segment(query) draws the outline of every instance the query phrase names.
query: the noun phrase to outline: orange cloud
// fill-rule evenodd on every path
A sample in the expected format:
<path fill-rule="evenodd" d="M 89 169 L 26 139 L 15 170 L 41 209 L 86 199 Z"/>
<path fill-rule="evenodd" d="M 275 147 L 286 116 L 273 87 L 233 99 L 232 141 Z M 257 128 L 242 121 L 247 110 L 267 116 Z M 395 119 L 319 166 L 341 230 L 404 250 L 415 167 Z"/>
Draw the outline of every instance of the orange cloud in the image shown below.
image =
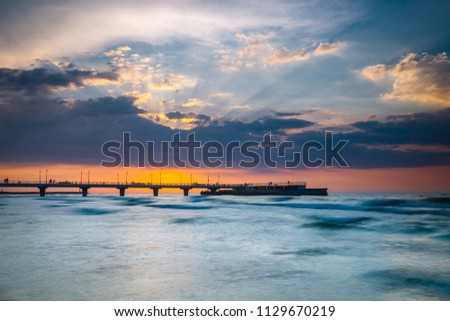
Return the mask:
<path fill-rule="evenodd" d="M 209 103 L 197 98 L 190 98 L 180 106 L 188 108 L 193 107 L 204 107 L 211 106 L 214 104 L 210 103 Z"/>
<path fill-rule="evenodd" d="M 442 106 L 450 106 L 450 61 L 445 52 L 434 56 L 427 53 L 419 54 L 410 53 L 398 63 L 394 65 L 388 65 L 380 64 L 367 67 L 361 71 L 363 76 L 374 81 L 379 81 L 385 79 L 390 79 L 393 83 L 391 92 L 381 95 L 382 99 L 389 100 L 412 101 L 428 104 Z"/>
<path fill-rule="evenodd" d="M 220 70 L 227 72 L 236 72 L 244 68 L 250 69 L 258 67 L 265 68 L 271 65 L 303 61 L 310 59 L 314 55 L 324 55 L 335 54 L 343 47 L 344 43 L 340 42 L 332 43 L 320 43 L 316 49 L 312 52 L 305 49 L 293 50 L 284 47 L 277 49 L 268 41 L 276 35 L 272 32 L 265 34 L 248 35 L 239 33 L 235 37 L 246 45 L 237 52 L 221 50 L 217 52 L 220 56 L 219 62 L 221 63 Z"/>
<path fill-rule="evenodd" d="M 286 48 L 284 47 L 280 49 L 275 51 L 272 56 L 269 62 L 270 64 L 285 63 L 295 61 L 300 61 L 305 60 L 310 58 L 310 54 L 304 50 L 302 50 L 295 52 L 290 51 Z"/>
<path fill-rule="evenodd" d="M 121 46 L 114 50 L 110 50 L 104 53 L 104 55 L 109 57 L 116 56 L 125 56 L 125 52 L 131 50 L 131 48 L 127 46 Z"/>
<path fill-rule="evenodd" d="M 337 42 L 335 43 L 320 43 L 318 47 L 314 50 L 314 54 L 317 55 L 323 55 L 336 54 L 342 48 L 344 44 L 341 42 Z"/>

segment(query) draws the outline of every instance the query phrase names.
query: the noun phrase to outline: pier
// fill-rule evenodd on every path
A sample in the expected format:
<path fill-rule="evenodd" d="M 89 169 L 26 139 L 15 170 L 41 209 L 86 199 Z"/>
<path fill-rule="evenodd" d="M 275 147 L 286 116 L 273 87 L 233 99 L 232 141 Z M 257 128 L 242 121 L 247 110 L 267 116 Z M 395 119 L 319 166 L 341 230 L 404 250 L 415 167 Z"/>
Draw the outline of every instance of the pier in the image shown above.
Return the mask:
<path fill-rule="evenodd" d="M 182 190 L 184 196 L 188 196 L 191 189 L 205 189 L 213 193 L 214 193 L 220 189 L 236 190 L 248 185 L 246 184 L 221 184 L 217 183 L 213 184 L 200 184 L 196 183 L 190 184 L 162 184 L 140 183 L 133 182 L 131 183 L 122 183 L 100 182 L 86 183 L 78 182 L 53 182 L 41 183 L 37 182 L 9 181 L 0 183 L 0 188 L 36 188 L 38 191 L 40 196 L 44 197 L 48 188 L 54 188 L 63 189 L 74 188 L 78 189 L 83 196 L 87 196 L 89 189 L 98 188 L 114 188 L 118 190 L 120 196 L 125 196 L 126 190 L 129 189 L 147 189 L 152 190 L 154 196 L 158 196 L 161 189 L 175 189 Z"/>

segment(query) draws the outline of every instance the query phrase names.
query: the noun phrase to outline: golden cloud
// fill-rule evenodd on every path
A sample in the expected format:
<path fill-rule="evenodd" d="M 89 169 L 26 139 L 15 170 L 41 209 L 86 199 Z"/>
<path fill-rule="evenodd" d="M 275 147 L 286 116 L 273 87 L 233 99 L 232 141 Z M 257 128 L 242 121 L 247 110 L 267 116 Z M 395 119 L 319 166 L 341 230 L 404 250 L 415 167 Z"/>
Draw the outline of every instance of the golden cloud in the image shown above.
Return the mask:
<path fill-rule="evenodd" d="M 363 76 L 373 81 L 377 81 L 381 80 L 385 78 L 388 70 L 388 66 L 381 64 L 376 64 L 378 65 L 369 66 L 362 70 L 361 72 Z"/>
<path fill-rule="evenodd" d="M 302 50 L 295 52 L 290 51 L 286 48 L 284 47 L 274 52 L 270 60 L 269 61 L 270 64 L 285 63 L 295 61 L 300 61 L 305 60 L 310 58 L 310 54 L 304 50 Z"/>
<path fill-rule="evenodd" d="M 367 67 L 360 72 L 363 76 L 374 81 L 379 81 L 385 79 L 389 79 L 393 81 L 391 92 L 383 94 L 382 98 L 388 100 L 413 101 L 428 104 L 443 106 L 450 106 L 450 61 L 445 52 L 434 56 L 427 53 L 418 54 L 410 53 L 398 63 L 394 65 L 385 65 L 381 64 Z"/>
<path fill-rule="evenodd" d="M 182 104 L 182 107 L 187 107 L 185 108 L 194 107 L 202 107 L 211 106 L 214 104 L 209 103 L 197 98 L 189 98 L 188 101 Z"/>
<path fill-rule="evenodd" d="M 109 57 L 118 56 L 125 56 L 125 52 L 131 50 L 131 48 L 127 46 L 121 46 L 114 50 L 110 50 L 104 53 L 104 55 Z"/>

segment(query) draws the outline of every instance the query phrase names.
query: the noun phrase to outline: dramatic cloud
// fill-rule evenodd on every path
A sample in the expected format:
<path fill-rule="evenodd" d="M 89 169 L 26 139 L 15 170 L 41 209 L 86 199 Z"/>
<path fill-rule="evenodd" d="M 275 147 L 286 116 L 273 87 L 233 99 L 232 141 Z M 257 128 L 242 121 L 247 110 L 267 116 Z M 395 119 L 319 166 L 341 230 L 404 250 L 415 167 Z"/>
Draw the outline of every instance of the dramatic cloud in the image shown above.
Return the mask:
<path fill-rule="evenodd" d="M 314 123 L 305 120 L 299 119 L 290 119 L 280 118 L 268 117 L 259 121 L 263 125 L 262 130 L 269 131 L 277 131 L 287 129 L 291 129 L 295 128 L 296 129 L 308 127 L 313 125 Z"/>
<path fill-rule="evenodd" d="M 128 114 L 133 115 L 139 114 L 145 112 L 134 105 L 136 99 L 133 97 L 121 96 L 116 98 L 110 97 L 102 97 L 94 99 L 90 99 L 86 101 L 77 101 L 71 106 L 71 110 L 73 115 L 95 116 L 104 115 L 109 115 L 113 116 L 124 115 Z"/>
<path fill-rule="evenodd" d="M 215 140 L 226 144 L 233 140 L 259 140 L 267 132 L 282 136 L 284 140 L 295 141 L 297 148 L 309 140 L 324 142 L 324 129 L 315 130 L 315 123 L 302 119 L 302 113 L 286 112 L 275 112 L 251 122 L 236 120 L 217 119 L 205 114 L 190 112 L 171 111 L 159 114 L 148 114 L 137 108 L 135 98 L 126 96 L 112 97 L 102 97 L 85 100 L 66 100 L 14 95 L 0 101 L 0 134 L 2 138 L 0 145 L 2 162 L 13 162 L 84 163 L 97 164 L 102 160 L 101 149 L 102 144 L 110 139 L 121 140 L 122 132 L 131 132 L 134 140 L 159 142 L 163 140 L 168 140 L 176 133 L 181 131 L 185 135 L 193 131 L 201 141 Z M 349 140 L 349 144 L 342 150 L 342 155 L 352 168 L 375 168 L 444 165 L 450 162 L 448 126 L 450 119 L 450 107 L 439 111 L 394 115 L 374 120 L 356 122 L 347 125 L 350 130 L 344 131 L 330 127 L 326 129 L 335 131 L 335 142 L 340 139 Z M 299 133 L 289 134 L 294 129 L 309 129 Z"/>
<path fill-rule="evenodd" d="M 0 100 L 0 135 L 2 139 L 0 143 L 0 162 L 35 163 L 39 162 L 58 163 L 81 163 L 98 165 L 102 158 L 101 147 L 104 142 L 111 140 L 121 140 L 123 132 L 133 132 L 133 136 L 143 141 L 170 137 L 171 133 L 170 129 L 147 120 L 137 114 L 141 111 L 135 107 L 133 97 L 103 97 L 96 99 L 69 101 L 39 97 L 34 98 L 14 96 L 4 100 Z"/>
<path fill-rule="evenodd" d="M 362 75 L 374 81 L 379 81 L 387 78 L 393 82 L 391 93 L 382 94 L 382 98 L 386 100 L 414 101 L 426 104 L 446 106 L 450 106 L 450 61 L 445 52 L 434 56 L 426 53 L 420 54 L 411 53 L 402 59 L 396 65 L 386 65 L 382 64 L 370 66 L 362 70 Z"/>
<path fill-rule="evenodd" d="M 327 128 L 335 133 L 334 138 L 335 142 L 341 139 L 350 141 L 343 150 L 342 155 L 351 167 L 356 168 L 408 167 L 439 165 L 447 165 L 450 161 L 450 137 L 447 133 L 450 120 L 450 107 L 437 111 L 388 116 L 380 120 L 361 121 L 350 124 L 351 130 L 342 131 Z M 323 132 L 314 130 L 288 136 L 300 145 L 308 140 L 323 141 Z"/>
<path fill-rule="evenodd" d="M 369 144 L 441 144 L 450 145 L 450 135 L 448 135 L 448 125 L 450 122 L 450 108 L 440 110 L 431 112 L 413 113 L 409 114 L 388 116 L 383 120 L 373 120 L 357 122 L 350 125 L 358 130 L 350 135 L 359 142 Z"/>
<path fill-rule="evenodd" d="M 0 90 L 19 91 L 35 92 L 41 90 L 45 91 L 71 87 L 80 87 L 92 80 L 104 80 L 109 82 L 118 80 L 118 74 L 113 72 L 101 72 L 86 70 L 67 69 L 61 70 L 50 70 L 46 68 L 37 68 L 30 70 L 25 70 L 1 68 L 0 71 Z"/>
<path fill-rule="evenodd" d="M 154 61 L 153 57 L 143 56 L 131 52 L 132 48 L 125 46 L 110 51 L 112 55 L 108 55 L 112 58 L 109 63 L 120 76 L 121 81 L 120 86 L 126 86 L 136 90 L 145 91 L 149 89 L 156 90 L 179 90 L 183 88 L 193 88 L 197 83 L 196 79 L 184 74 L 169 72 L 168 67 Z"/>
<path fill-rule="evenodd" d="M 213 119 L 212 117 L 207 115 L 191 112 L 186 113 L 177 111 L 173 111 L 165 113 L 149 113 L 143 116 L 152 122 L 160 124 L 168 127 L 174 130 L 186 130 L 193 129 L 199 126 L 206 126 L 210 124 Z"/>

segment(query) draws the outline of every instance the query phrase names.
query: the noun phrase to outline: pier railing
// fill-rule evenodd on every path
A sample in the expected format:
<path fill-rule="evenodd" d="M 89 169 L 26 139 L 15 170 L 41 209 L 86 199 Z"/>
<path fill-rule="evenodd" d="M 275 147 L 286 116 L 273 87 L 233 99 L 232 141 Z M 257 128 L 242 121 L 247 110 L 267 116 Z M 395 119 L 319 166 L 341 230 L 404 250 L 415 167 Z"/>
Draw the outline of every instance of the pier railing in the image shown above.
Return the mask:
<path fill-rule="evenodd" d="M 132 182 L 122 181 L 111 182 L 101 181 L 39 181 L 20 180 L 14 181 L 0 182 L 0 186 L 6 187 L 9 186 L 21 186 L 25 187 L 27 186 L 44 185 L 50 187 L 56 187 L 65 186 L 69 187 L 86 186 L 98 187 L 105 186 L 122 186 L 137 187 L 141 186 L 144 188 L 151 186 L 174 187 L 194 187 L 198 186 L 203 187 L 209 186 L 214 187 L 219 187 L 223 188 L 228 187 L 234 187 L 243 186 L 246 184 L 233 184 L 211 183 L 201 183 L 197 182 L 189 183 L 177 183 L 173 182 L 169 183 L 161 182 L 138 182 L 130 181 Z"/>
<path fill-rule="evenodd" d="M 244 185 L 251 186 L 306 186 L 306 182 L 293 182 L 290 181 L 286 182 L 277 182 L 259 183 L 250 183 Z"/>

